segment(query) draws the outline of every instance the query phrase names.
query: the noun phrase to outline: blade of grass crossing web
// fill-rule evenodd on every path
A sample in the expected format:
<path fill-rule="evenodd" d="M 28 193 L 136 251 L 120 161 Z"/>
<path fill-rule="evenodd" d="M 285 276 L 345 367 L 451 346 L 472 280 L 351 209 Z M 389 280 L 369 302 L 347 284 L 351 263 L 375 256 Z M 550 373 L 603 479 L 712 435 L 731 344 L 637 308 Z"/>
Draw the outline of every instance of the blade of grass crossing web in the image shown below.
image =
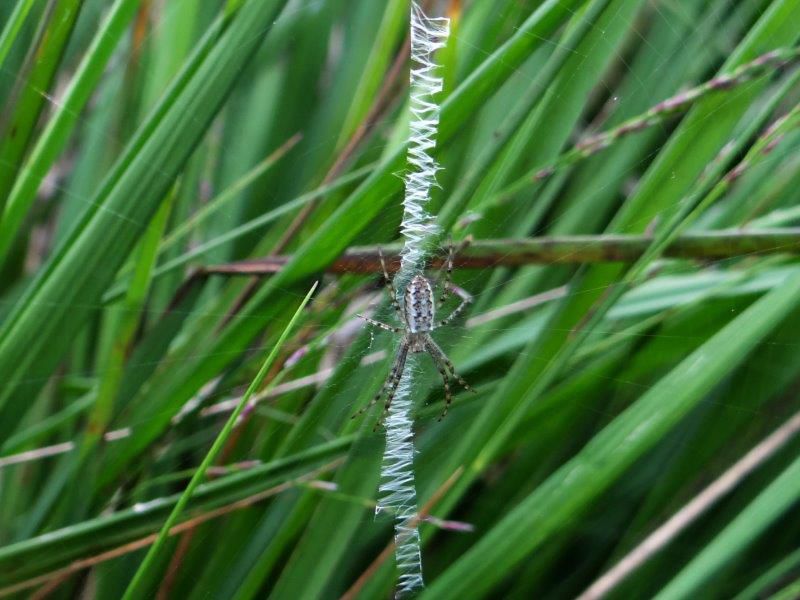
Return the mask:
<path fill-rule="evenodd" d="M 252 382 L 225 424 L 173 509 L 125 592 L 124 600 L 131 600 L 146 596 L 155 574 L 156 561 L 159 552 L 167 540 L 171 528 L 177 521 L 192 495 L 203 479 L 208 468 L 218 455 L 232 431 L 239 416 L 253 394 L 260 386 L 278 354 L 310 299 L 317 286 L 316 282 L 308 292 L 285 329 L 281 334 Z"/>

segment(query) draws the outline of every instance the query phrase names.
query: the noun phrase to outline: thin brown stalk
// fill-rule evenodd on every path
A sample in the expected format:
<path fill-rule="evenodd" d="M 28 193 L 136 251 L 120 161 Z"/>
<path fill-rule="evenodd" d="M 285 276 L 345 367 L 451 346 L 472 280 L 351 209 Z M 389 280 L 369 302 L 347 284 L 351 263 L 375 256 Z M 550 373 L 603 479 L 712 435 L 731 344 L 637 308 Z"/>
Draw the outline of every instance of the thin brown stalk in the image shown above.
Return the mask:
<path fill-rule="evenodd" d="M 182 534 L 171 560 L 164 574 L 164 577 L 156 594 L 156 600 L 168 600 L 172 591 L 182 564 L 185 557 L 191 547 L 191 542 L 197 529 L 192 529 Z"/>
<path fill-rule="evenodd" d="M 653 235 L 612 235 L 605 234 L 509 239 L 476 240 L 454 258 L 454 269 L 483 269 L 501 266 L 520 266 L 534 264 L 577 264 L 611 262 L 635 262 L 649 248 L 653 240 Z M 768 230 L 732 230 L 685 234 L 675 239 L 663 252 L 666 257 L 709 261 L 756 255 L 781 254 L 797 254 L 800 250 L 800 227 Z M 326 267 L 326 271 L 334 274 L 355 273 L 367 274 L 381 273 L 380 250 L 384 253 L 388 271 L 395 272 L 399 267 L 399 247 L 391 246 L 352 247 Z M 290 255 L 273 257 L 207 266 L 200 271 L 202 275 L 252 276 L 278 273 L 291 259 Z M 433 269 L 441 268 L 446 257 L 440 256 L 432 259 L 429 266 Z"/>
<path fill-rule="evenodd" d="M 800 48 L 782 48 L 768 52 L 737 68 L 733 72 L 717 76 L 693 88 L 686 90 L 658 103 L 639 116 L 629 119 L 609 130 L 586 137 L 550 164 L 534 168 L 498 194 L 501 198 L 505 198 L 536 182 L 549 178 L 559 170 L 598 153 L 610 147 L 617 141 L 631 134 L 637 133 L 662 122 L 666 119 L 687 109 L 700 99 L 714 92 L 730 90 L 765 74 L 791 65 L 800 60 Z"/>
<path fill-rule="evenodd" d="M 196 530 L 192 530 L 184 533 L 169 564 L 163 581 L 157 593 L 157 600 L 165 600 L 170 597 L 170 592 L 182 564 L 191 546 L 191 542 Z M 313 334 L 313 329 L 308 326 L 299 332 L 295 340 L 287 344 L 287 349 L 281 351 L 281 356 L 275 363 L 265 377 L 262 385 L 267 388 L 280 373 L 287 358 Z M 253 413 L 252 406 L 255 404 L 250 404 L 242 411 L 237 425 L 223 447 L 217 460 L 218 465 L 224 465 L 236 448 L 246 425 Z M 216 475 L 210 470 L 207 475 L 209 479 L 213 479 Z"/>
<path fill-rule="evenodd" d="M 789 442 L 800 430 L 800 412 L 798 412 L 733 465 L 624 557 L 611 569 L 599 578 L 580 595 L 577 600 L 597 600 L 606 596 L 623 581 L 657 553 L 662 550 L 683 531 L 738 485 L 749 475 Z"/>

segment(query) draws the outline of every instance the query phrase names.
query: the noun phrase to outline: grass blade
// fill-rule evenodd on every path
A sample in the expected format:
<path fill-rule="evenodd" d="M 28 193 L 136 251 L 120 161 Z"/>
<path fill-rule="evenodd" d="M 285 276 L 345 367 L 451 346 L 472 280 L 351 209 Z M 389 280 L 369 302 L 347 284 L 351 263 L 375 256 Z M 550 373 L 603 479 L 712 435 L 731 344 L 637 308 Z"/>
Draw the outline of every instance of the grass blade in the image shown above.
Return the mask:
<path fill-rule="evenodd" d="M 165 543 L 171 529 L 178 519 L 196 489 L 204 478 L 208 468 L 219 454 L 232 431 L 240 415 L 252 395 L 260 386 L 282 347 L 317 287 L 316 282 L 309 291 L 286 327 L 283 331 L 234 411 L 231 414 L 170 514 L 127 589 L 123 599 L 128 600 L 146 596 L 150 581 L 154 576 L 153 572 L 158 554 Z"/>
<path fill-rule="evenodd" d="M 800 277 L 795 277 L 768 294 L 731 322 L 699 349 L 687 358 L 593 439 L 572 459 L 508 514 L 465 555 L 457 561 L 424 592 L 422 598 L 455 598 L 489 589 L 508 574 L 526 556 L 544 544 L 569 520 L 582 513 L 593 500 L 696 406 L 726 374 L 747 358 L 748 353 L 800 303 Z"/>

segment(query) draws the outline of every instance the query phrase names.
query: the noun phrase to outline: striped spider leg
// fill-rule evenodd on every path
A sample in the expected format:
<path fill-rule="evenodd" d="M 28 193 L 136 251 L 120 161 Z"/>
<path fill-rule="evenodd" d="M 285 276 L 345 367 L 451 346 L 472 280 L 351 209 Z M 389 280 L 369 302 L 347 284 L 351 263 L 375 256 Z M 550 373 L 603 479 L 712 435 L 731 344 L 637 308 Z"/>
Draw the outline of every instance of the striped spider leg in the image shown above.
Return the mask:
<path fill-rule="evenodd" d="M 360 314 L 356 316 L 379 328 L 403 335 L 388 377 L 379 391 L 373 398 L 370 403 L 351 417 L 355 418 L 373 406 L 386 394 L 384 409 L 375 429 L 382 421 L 389 409 L 401 379 L 407 358 L 409 353 L 429 353 L 443 380 L 445 396 L 445 407 L 439 419 L 445 416 L 452 402 L 452 393 L 450 387 L 451 377 L 468 391 L 475 393 L 466 381 L 457 374 L 454 366 L 429 333 L 440 327 L 446 326 L 463 312 L 473 299 L 468 293 L 452 285 L 450 281 L 452 269 L 453 252 L 451 247 L 448 259 L 443 268 L 446 273 L 443 293 L 440 302 L 444 302 L 447 293 L 459 295 L 461 302 L 445 319 L 435 321 L 436 303 L 433 284 L 421 274 L 416 275 L 406 287 L 404 291 L 404 303 L 402 308 L 397 299 L 393 281 L 389 278 L 382 253 L 380 259 L 392 304 L 402 324 L 398 327 L 375 320 Z"/>
<path fill-rule="evenodd" d="M 404 337 L 401 342 L 388 377 L 378 392 L 368 404 L 351 416 L 351 419 L 358 417 L 377 403 L 384 394 L 386 394 L 386 399 L 383 411 L 380 418 L 373 427 L 373 431 L 376 431 L 389 409 L 401 379 L 409 351 L 409 347 Z"/>
<path fill-rule="evenodd" d="M 447 373 L 449 371 L 451 377 L 454 379 L 466 390 L 473 393 L 477 393 L 456 371 L 454 366 L 444 352 L 429 335 L 427 335 L 426 344 L 426 350 L 433 359 L 444 381 L 445 393 L 445 406 L 439 420 L 445 417 L 452 402 L 452 396 L 449 391 L 449 387 Z"/>
<path fill-rule="evenodd" d="M 457 317 L 466 307 L 472 300 L 471 296 L 463 290 L 452 284 L 452 276 L 454 256 L 465 249 L 472 242 L 472 236 L 468 236 L 458 245 L 457 250 L 451 239 L 448 244 L 448 253 L 447 258 L 443 263 L 436 280 L 434 287 L 440 287 L 441 291 L 437 306 L 441 309 L 448 297 L 452 295 L 456 295 L 467 302 L 461 305 L 454 314 L 452 314 L 448 321 Z"/>

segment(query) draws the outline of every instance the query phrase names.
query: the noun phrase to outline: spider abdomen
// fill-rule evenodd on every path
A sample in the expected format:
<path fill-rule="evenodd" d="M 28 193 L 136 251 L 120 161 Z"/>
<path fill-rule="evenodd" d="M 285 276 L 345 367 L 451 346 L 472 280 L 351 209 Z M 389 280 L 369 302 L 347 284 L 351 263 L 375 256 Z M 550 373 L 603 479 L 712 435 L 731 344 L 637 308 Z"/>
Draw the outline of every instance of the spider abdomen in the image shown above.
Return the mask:
<path fill-rule="evenodd" d="M 420 332 L 428 332 L 433 329 L 434 315 L 434 311 L 435 307 L 433 289 L 429 282 L 424 276 L 416 275 L 406 288 L 405 293 L 404 317 L 409 331 L 413 333 Z"/>

